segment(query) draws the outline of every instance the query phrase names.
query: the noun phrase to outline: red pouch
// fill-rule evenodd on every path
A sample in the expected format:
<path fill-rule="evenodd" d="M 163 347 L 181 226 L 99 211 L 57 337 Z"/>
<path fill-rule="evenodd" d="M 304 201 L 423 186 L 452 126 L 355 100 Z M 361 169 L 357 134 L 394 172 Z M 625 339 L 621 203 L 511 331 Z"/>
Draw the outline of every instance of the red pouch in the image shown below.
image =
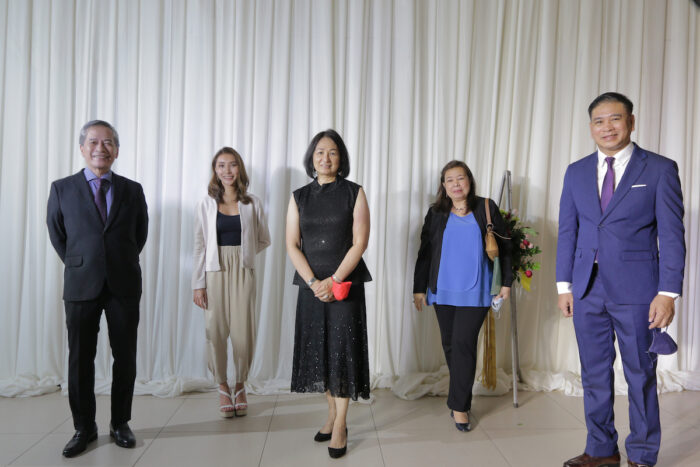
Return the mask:
<path fill-rule="evenodd" d="M 337 301 L 341 301 L 347 298 L 352 282 L 349 281 L 345 282 L 340 282 L 340 283 L 333 281 L 332 290 L 334 296 Z"/>

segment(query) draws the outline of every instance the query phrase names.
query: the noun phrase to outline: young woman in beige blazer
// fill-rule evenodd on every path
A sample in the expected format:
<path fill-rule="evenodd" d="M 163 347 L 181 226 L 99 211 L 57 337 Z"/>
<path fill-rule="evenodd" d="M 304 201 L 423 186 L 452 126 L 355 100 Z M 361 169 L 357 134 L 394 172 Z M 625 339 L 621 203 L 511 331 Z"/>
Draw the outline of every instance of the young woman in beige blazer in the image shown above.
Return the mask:
<path fill-rule="evenodd" d="M 270 237 L 261 201 L 247 191 L 249 181 L 241 156 L 231 147 L 223 147 L 215 155 L 212 161 L 212 176 L 208 189 L 208 195 L 198 204 L 195 214 L 194 260 L 192 282 L 194 303 L 205 310 L 206 332 L 208 345 L 209 367 L 219 385 L 219 412 L 222 417 L 244 416 L 247 412 L 247 402 L 244 385 L 247 378 L 253 355 L 256 329 L 255 316 L 255 297 L 256 291 L 254 269 L 255 255 L 270 245 Z M 236 375 L 235 393 L 232 399 L 227 377 L 227 344 L 231 337 Z"/>

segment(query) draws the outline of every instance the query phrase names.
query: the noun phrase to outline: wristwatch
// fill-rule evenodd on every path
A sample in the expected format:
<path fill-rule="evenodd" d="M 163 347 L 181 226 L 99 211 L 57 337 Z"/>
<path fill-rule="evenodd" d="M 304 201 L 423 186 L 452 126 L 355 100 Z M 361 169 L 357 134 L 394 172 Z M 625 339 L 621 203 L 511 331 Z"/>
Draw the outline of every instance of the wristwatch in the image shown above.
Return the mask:
<path fill-rule="evenodd" d="M 313 283 L 317 280 L 315 277 L 313 277 L 308 281 L 306 282 L 309 287 L 311 287 Z"/>

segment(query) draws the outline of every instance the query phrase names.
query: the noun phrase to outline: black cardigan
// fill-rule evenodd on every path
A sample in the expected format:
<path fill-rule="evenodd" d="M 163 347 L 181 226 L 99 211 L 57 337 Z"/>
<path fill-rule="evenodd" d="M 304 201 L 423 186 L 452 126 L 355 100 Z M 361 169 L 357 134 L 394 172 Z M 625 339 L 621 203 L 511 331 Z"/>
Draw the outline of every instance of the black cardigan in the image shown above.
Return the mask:
<path fill-rule="evenodd" d="M 441 255 L 443 236 L 449 215 L 449 213 L 440 212 L 431 207 L 426 215 L 421 234 L 421 242 L 415 267 L 413 293 L 426 293 L 428 286 L 434 294 L 436 290 Z M 502 276 L 502 285 L 509 288 L 513 283 L 512 263 L 510 253 L 510 241 L 496 237 L 499 248 L 499 254 Z M 474 215 L 482 233 L 482 246 L 485 242 L 485 238 L 487 221 L 486 216 L 484 198 L 477 197 L 476 207 L 474 211 Z M 495 232 L 506 237 L 506 227 L 498 207 L 493 200 L 489 200 L 490 213 Z M 490 267 L 493 268 L 493 264 L 489 259 Z"/>

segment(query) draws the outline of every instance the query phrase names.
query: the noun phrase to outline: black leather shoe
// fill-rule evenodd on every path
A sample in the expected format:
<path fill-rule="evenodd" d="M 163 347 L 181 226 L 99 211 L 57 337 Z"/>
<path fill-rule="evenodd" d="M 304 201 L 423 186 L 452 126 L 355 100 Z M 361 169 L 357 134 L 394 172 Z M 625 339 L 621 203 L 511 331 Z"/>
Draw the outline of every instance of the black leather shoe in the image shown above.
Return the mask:
<path fill-rule="evenodd" d="M 96 440 L 98 435 L 97 426 L 95 423 L 91 430 L 77 430 L 72 438 L 65 446 L 62 453 L 64 457 L 70 458 L 78 455 L 85 451 L 89 443 Z"/>
<path fill-rule="evenodd" d="M 607 457 L 599 457 L 591 456 L 584 452 L 583 454 L 568 460 L 563 465 L 563 467 L 620 467 L 620 456 L 619 452 Z"/>
<path fill-rule="evenodd" d="M 319 431 L 314 437 L 314 441 L 321 442 L 330 441 L 331 437 L 332 437 L 332 433 L 323 433 Z M 346 429 L 346 436 L 347 434 L 347 427 Z"/>
<path fill-rule="evenodd" d="M 135 437 L 132 431 L 126 422 L 115 427 L 110 424 L 110 436 L 114 439 L 116 444 L 121 447 L 128 448 L 133 448 L 136 443 Z"/>

